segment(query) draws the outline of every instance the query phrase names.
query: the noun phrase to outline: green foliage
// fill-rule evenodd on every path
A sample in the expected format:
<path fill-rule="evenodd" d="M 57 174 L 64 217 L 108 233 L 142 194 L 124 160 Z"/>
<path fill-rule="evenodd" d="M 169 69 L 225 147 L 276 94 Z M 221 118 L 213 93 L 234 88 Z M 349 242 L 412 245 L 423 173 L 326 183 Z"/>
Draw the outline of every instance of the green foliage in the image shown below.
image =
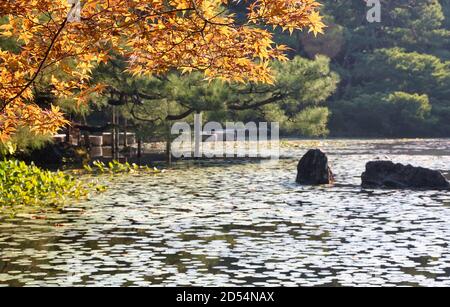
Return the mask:
<path fill-rule="evenodd" d="M 4 144 L 0 142 L 0 157 L 4 157 L 13 156 L 16 154 L 27 154 L 36 149 L 40 149 L 44 147 L 47 143 L 51 142 L 51 136 L 47 135 L 36 135 L 29 131 L 28 127 L 20 127 L 8 143 Z"/>
<path fill-rule="evenodd" d="M 340 79 L 338 75 L 330 69 L 330 58 L 319 54 L 313 61 L 302 57 L 296 57 L 290 61 L 282 63 L 276 62 L 273 64 L 277 80 L 275 89 L 279 90 L 283 94 L 288 98 L 284 99 L 289 103 L 288 113 L 297 113 L 306 106 L 317 105 L 324 102 L 335 92 Z"/>
<path fill-rule="evenodd" d="M 261 111 L 263 115 L 263 120 L 267 121 L 268 122 L 276 122 L 280 123 L 280 129 L 283 131 L 291 131 L 290 127 L 291 123 L 290 124 L 289 118 L 279 104 L 269 104 L 269 105 L 262 106 Z M 252 115 L 253 116 L 250 111 L 247 117 L 251 119 Z"/>
<path fill-rule="evenodd" d="M 176 73 L 150 78 L 138 78 L 122 73 L 126 63 L 120 60 L 100 67 L 95 74 L 93 81 L 108 84 L 115 90 L 96 100 L 97 106 L 108 112 L 108 100 L 127 96 L 127 103 L 117 108 L 136 128 L 139 136 L 146 136 L 148 140 L 161 137 L 170 138 L 169 129 L 174 119 L 186 113 L 183 120 L 192 121 L 192 113 L 202 111 L 206 121 L 280 121 L 282 133 L 298 136 L 317 136 L 326 135 L 329 129 L 332 136 L 450 136 L 449 114 L 450 110 L 450 0 L 382 0 L 382 23 L 369 23 L 365 18 L 368 8 L 365 1 L 345 1 L 323 0 L 323 12 L 326 16 L 327 29 L 324 35 L 314 37 L 310 34 L 297 32 L 292 35 L 274 29 L 274 35 L 278 43 L 289 44 L 291 61 L 284 63 L 272 62 L 272 68 L 276 76 L 275 85 L 249 84 L 228 84 L 217 81 L 206 82 L 201 74 L 180 75 Z M 248 4 L 241 2 L 232 8 L 238 17 L 244 15 Z"/>
<path fill-rule="evenodd" d="M 18 52 L 20 51 L 20 47 L 17 42 L 12 38 L 8 38 L 4 36 L 0 36 L 0 50 L 6 50 L 14 52 Z M 0 25 L 2 25 L 8 22 L 8 17 L 2 16 L 0 16 Z"/>
<path fill-rule="evenodd" d="M 106 164 L 100 161 L 96 161 L 92 162 L 92 165 L 87 165 L 89 164 L 84 165 L 84 169 L 87 173 L 92 174 L 103 174 L 107 173 L 114 174 L 126 173 L 145 172 L 155 174 L 162 173 L 162 171 L 156 168 L 157 167 L 152 168 L 148 166 L 139 166 L 136 164 L 131 164 L 127 162 L 125 163 L 121 163 L 116 160 L 114 160 Z"/>
<path fill-rule="evenodd" d="M 354 86 L 337 102 L 332 104 L 333 115 L 331 129 L 335 133 L 349 135 L 356 132 L 379 136 L 449 136 L 448 119 L 442 116 L 446 106 L 450 106 L 449 98 L 450 72 L 450 62 L 441 59 L 433 55 L 407 51 L 400 48 L 391 48 L 389 49 L 378 49 L 370 54 L 361 54 L 357 56 L 355 68 L 351 72 Z"/>
<path fill-rule="evenodd" d="M 317 40 L 311 39 L 310 35 L 304 34 L 300 37 L 303 44 L 299 47 L 296 43 L 290 45 L 300 53 L 313 57 L 317 54 L 325 54 L 332 58 L 332 68 L 339 73 L 342 80 L 335 95 L 328 100 L 331 113 L 329 128 L 333 136 L 439 136 L 450 137 L 449 111 L 450 107 L 450 0 L 390 0 L 382 1 L 382 23 L 368 23 L 365 17 L 368 9 L 364 1 L 345 1 L 323 0 L 324 10 L 331 29 L 324 37 Z M 329 42 L 334 42 L 331 48 Z"/>
<path fill-rule="evenodd" d="M 330 58 L 323 56 L 317 56 L 314 60 L 310 60 L 296 56 L 292 61 L 284 63 L 275 63 L 274 68 L 276 72 L 277 80 L 274 91 L 277 91 L 285 97 L 277 103 L 262 109 L 263 116 L 261 120 L 268 121 L 276 121 L 280 123 L 282 133 L 297 136 L 308 136 L 312 137 L 325 136 L 329 133 L 327 127 L 330 113 L 327 107 L 323 106 L 329 97 L 335 92 L 340 80 L 339 76 L 330 69 Z"/>
<path fill-rule="evenodd" d="M 87 196 L 88 191 L 81 183 L 72 176 L 59 171 L 57 172 L 46 171 L 39 168 L 32 164 L 28 166 L 26 163 L 15 160 L 5 160 L 0 163 L 0 207 L 4 210 L 18 210 L 22 207 L 26 208 L 56 206 L 63 205 L 70 199 L 79 199 Z"/>
<path fill-rule="evenodd" d="M 434 119 L 430 116 L 431 112 L 431 106 L 427 95 L 411 94 L 403 92 L 394 92 L 390 94 L 381 93 L 363 94 L 350 100 L 343 100 L 336 102 L 333 108 L 334 112 L 330 125 L 332 130 L 342 135 L 351 136 L 355 134 L 355 131 L 364 131 L 366 135 L 379 137 L 386 136 L 396 137 L 397 136 L 420 136 L 424 135 L 424 131 L 428 131 L 434 123 Z"/>
<path fill-rule="evenodd" d="M 436 99 L 444 98 L 450 89 L 448 89 L 450 78 L 450 62 L 446 62 L 433 55 L 414 52 L 408 52 L 404 49 L 398 48 L 393 48 L 389 49 L 377 49 L 371 54 L 362 54 L 358 55 L 357 60 L 353 74 L 354 81 L 363 85 L 361 89 L 365 93 L 370 93 L 382 91 L 403 91 L 421 93 L 426 93 L 431 97 L 436 97 Z"/>
<path fill-rule="evenodd" d="M 328 121 L 330 114 L 329 109 L 325 107 L 311 107 L 307 108 L 299 113 L 294 117 L 293 122 L 291 126 L 291 130 L 295 131 L 305 136 L 311 136 L 316 137 L 325 136 L 329 134 L 329 130 L 327 128 Z"/>
<path fill-rule="evenodd" d="M 399 114 L 401 119 L 404 119 L 408 121 L 418 120 L 419 121 L 424 119 L 430 114 L 431 108 L 427 95 L 411 94 L 406 93 L 402 92 L 394 92 L 387 97 L 386 102 L 392 104 L 395 111 Z"/>
<path fill-rule="evenodd" d="M 102 66 L 95 74 L 95 81 L 105 83 L 110 86 L 110 90 L 99 100 L 98 105 L 106 107 L 108 101 L 121 99 L 124 104 L 117 108 L 126 119 L 137 128 L 138 134 L 147 138 L 160 137 L 170 138 L 169 132 L 172 122 L 178 120 L 192 121 L 194 112 L 204 112 L 204 120 L 221 122 L 232 121 L 277 121 L 281 123 L 282 133 L 299 133 L 299 129 L 290 129 L 292 119 L 298 114 L 309 107 L 316 107 L 324 103 L 335 92 L 340 77 L 330 69 L 330 59 L 325 56 L 317 56 L 313 61 L 299 56 L 288 62 L 272 62 L 272 68 L 276 78 L 275 85 L 259 84 L 230 84 L 218 80 L 206 81 L 202 74 L 194 73 L 183 75 L 172 73 L 164 77 L 138 78 L 123 73 L 116 68 L 123 67 L 124 63 L 118 62 Z M 302 129 L 303 133 L 316 130 L 316 126 L 309 129 Z"/>
<path fill-rule="evenodd" d="M 0 157 L 5 157 L 13 155 L 17 150 L 17 145 L 13 142 L 9 142 L 11 141 L 4 143 L 0 143 Z"/>

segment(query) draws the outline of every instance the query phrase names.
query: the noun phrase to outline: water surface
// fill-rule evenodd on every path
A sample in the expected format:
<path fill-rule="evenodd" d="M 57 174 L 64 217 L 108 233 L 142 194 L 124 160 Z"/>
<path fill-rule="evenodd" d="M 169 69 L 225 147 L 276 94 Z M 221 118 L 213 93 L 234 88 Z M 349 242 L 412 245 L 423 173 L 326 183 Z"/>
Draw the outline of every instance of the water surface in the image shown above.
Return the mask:
<path fill-rule="evenodd" d="M 237 285 L 260 286 L 368 286 L 373 285 L 450 286 L 450 193 L 443 191 L 364 190 L 360 188 L 360 176 L 367 161 L 387 155 L 395 161 L 437 169 L 449 174 L 450 166 L 450 140 L 395 140 L 361 141 L 336 140 L 317 142 L 294 142 L 282 150 L 285 158 L 278 162 L 236 163 L 221 161 L 185 164 L 162 175 L 132 175 L 110 179 L 110 188 L 106 193 L 43 219 L 25 215 L 13 219 L 4 217 L 0 222 L 0 286 L 147 286 L 156 285 L 179 286 L 228 286 Z M 307 187 L 295 184 L 297 160 L 311 147 L 319 147 L 327 152 L 338 182 L 335 186 Z"/>

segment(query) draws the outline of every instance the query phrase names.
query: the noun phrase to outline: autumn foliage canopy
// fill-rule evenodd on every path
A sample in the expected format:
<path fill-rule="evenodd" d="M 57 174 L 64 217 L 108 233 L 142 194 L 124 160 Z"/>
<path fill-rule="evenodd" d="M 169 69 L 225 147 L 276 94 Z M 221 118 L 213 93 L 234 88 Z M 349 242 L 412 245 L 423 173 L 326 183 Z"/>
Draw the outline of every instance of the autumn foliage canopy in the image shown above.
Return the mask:
<path fill-rule="evenodd" d="M 265 26 L 278 27 L 288 31 L 306 29 L 317 34 L 325 27 L 318 11 L 320 4 L 313 0 L 166 0 L 81 0 L 81 18 L 75 21 L 68 18 L 73 10 L 75 1 L 61 0 L 1 0 L 0 5 L 0 39 L 12 41 L 15 48 L 0 49 L 0 142 L 5 142 L 13 135 L 18 127 L 27 126 L 36 134 L 54 133 L 66 123 L 63 114 L 57 107 L 41 108 L 34 101 L 33 84 L 43 81 L 51 84 L 52 94 L 58 98 L 73 97 L 78 104 L 85 103 L 93 92 L 102 91 L 102 86 L 90 84 L 90 75 L 95 66 L 118 55 L 128 60 L 128 72 L 138 75 L 161 74 L 173 69 L 186 73 L 193 71 L 203 71 L 206 78 L 220 78 L 227 81 L 272 83 L 272 75 L 268 64 L 272 59 L 285 60 L 286 47 L 274 44 L 272 36 Z M 244 21 L 230 13 L 228 7 L 247 1 L 248 11 Z"/>

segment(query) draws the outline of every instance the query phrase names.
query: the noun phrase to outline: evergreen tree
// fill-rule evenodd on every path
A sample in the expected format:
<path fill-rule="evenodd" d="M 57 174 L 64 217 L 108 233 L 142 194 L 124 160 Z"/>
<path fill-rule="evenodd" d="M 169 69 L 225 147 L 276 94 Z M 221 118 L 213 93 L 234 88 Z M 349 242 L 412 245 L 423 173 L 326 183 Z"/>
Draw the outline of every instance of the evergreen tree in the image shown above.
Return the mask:
<path fill-rule="evenodd" d="M 382 12 L 382 23 L 369 23 L 366 18 L 367 7 L 365 1 L 344 1 L 324 0 L 324 9 L 329 27 L 324 35 L 316 41 L 310 40 L 310 35 L 304 34 L 300 36 L 301 44 L 290 44 L 297 52 L 308 56 L 325 54 L 331 57 L 333 68 L 340 74 L 342 81 L 335 95 L 328 101 L 332 114 L 329 128 L 334 135 L 357 136 L 450 136 L 449 112 L 450 108 L 449 84 L 450 70 L 450 0 L 381 0 Z"/>

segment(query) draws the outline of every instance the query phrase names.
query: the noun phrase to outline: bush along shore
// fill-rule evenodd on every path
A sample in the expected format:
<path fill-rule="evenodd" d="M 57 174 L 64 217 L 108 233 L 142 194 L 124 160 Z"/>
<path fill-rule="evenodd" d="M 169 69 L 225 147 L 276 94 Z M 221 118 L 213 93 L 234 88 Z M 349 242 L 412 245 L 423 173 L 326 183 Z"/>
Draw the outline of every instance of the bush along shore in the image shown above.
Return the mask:
<path fill-rule="evenodd" d="M 24 210 L 31 210 L 41 208 L 60 207 L 67 203 L 67 201 L 74 199 L 81 199 L 87 197 L 89 193 L 89 189 L 94 187 L 92 185 L 84 184 L 73 176 L 67 173 L 59 171 L 54 172 L 41 169 L 33 164 L 28 165 L 24 162 L 16 160 L 5 160 L 0 162 L 0 205 L 1 211 L 14 212 Z"/>
<path fill-rule="evenodd" d="M 14 214 L 26 211 L 34 211 L 54 209 L 59 209 L 68 204 L 88 198 L 90 194 L 103 192 L 108 188 L 98 183 L 99 176 L 105 176 L 109 174 L 142 172 L 156 174 L 162 173 L 163 171 L 146 166 L 142 167 L 135 164 L 121 163 L 117 161 L 113 161 L 106 164 L 98 161 L 93 162 L 92 165 L 85 165 L 83 169 L 67 171 L 52 171 L 41 169 L 32 163 L 28 164 L 22 161 L 6 159 L 0 162 L 0 214 Z M 85 175 L 84 180 L 77 179 L 81 175 Z"/>

